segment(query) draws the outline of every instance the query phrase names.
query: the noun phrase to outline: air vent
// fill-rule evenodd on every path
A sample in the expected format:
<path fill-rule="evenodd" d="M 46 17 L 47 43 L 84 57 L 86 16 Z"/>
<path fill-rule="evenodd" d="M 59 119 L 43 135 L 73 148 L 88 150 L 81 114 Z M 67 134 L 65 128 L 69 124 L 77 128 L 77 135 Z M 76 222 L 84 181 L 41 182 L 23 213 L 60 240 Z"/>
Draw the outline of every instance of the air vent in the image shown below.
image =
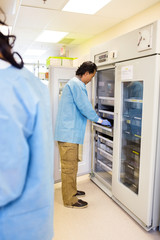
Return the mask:
<path fill-rule="evenodd" d="M 61 44 L 69 44 L 76 39 L 68 38 L 64 38 L 60 41 L 58 42 Z"/>

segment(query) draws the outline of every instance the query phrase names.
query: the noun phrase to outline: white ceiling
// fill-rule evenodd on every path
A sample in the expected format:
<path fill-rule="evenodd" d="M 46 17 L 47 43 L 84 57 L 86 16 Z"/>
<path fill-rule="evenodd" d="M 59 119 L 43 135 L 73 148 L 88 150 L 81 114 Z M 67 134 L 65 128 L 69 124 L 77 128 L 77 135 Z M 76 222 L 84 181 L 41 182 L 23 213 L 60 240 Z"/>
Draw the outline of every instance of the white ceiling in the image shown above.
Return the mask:
<path fill-rule="evenodd" d="M 37 49 L 46 50 L 46 55 L 41 56 L 44 60 L 49 56 L 59 56 L 61 46 L 65 45 L 67 49 L 69 49 L 88 40 L 96 35 L 101 33 L 124 20 L 148 8 L 160 1 L 160 0 L 113 0 L 107 5 L 99 11 L 94 15 L 83 14 L 67 12 L 63 12 L 62 9 L 69 0 L 45 0 L 45 4 L 43 0 L 0 0 L 0 5 L 5 12 L 7 16 L 7 23 L 13 27 L 13 32 L 17 37 L 15 49 L 21 53 L 23 57 L 27 57 L 30 58 L 30 56 L 25 56 L 24 54 L 27 49 Z M 62 40 L 62 43 L 54 44 L 43 43 L 35 42 L 35 39 L 38 37 L 42 30 L 49 30 L 69 32 L 67 36 Z M 71 42 L 67 45 L 66 42 Z M 35 61 L 37 58 L 35 55 Z"/>

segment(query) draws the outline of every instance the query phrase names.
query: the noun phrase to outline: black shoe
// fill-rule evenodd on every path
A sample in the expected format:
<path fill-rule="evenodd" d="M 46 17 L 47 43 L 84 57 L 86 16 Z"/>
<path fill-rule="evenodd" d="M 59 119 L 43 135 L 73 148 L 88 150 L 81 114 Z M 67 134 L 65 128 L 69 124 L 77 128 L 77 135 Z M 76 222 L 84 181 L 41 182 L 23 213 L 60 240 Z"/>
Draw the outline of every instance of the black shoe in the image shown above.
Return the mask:
<path fill-rule="evenodd" d="M 83 191 L 81 191 L 77 190 L 77 193 L 73 196 L 85 196 L 85 192 Z"/>
<path fill-rule="evenodd" d="M 79 209 L 78 208 L 80 209 L 81 208 L 86 208 L 88 205 L 88 203 L 80 199 L 78 199 L 78 202 L 77 202 L 71 206 L 70 207 Z"/>

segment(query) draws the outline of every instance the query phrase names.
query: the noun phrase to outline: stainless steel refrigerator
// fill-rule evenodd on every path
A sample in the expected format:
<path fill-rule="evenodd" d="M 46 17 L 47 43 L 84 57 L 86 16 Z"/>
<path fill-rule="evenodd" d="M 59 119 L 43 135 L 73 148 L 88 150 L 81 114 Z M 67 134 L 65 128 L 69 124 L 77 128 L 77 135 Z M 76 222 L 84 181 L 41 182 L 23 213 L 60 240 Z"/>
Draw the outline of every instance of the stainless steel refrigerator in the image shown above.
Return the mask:
<path fill-rule="evenodd" d="M 95 109 L 101 117 L 110 120 L 112 124 L 112 128 L 108 128 L 93 123 L 93 135 L 92 142 L 93 150 L 91 179 L 98 185 L 116 202 L 142 226 L 147 230 L 154 229 L 159 225 L 160 221 L 160 22 L 157 21 L 127 34 L 112 40 L 92 50 L 92 56 L 97 64 L 98 69 L 93 88 L 93 100 Z"/>

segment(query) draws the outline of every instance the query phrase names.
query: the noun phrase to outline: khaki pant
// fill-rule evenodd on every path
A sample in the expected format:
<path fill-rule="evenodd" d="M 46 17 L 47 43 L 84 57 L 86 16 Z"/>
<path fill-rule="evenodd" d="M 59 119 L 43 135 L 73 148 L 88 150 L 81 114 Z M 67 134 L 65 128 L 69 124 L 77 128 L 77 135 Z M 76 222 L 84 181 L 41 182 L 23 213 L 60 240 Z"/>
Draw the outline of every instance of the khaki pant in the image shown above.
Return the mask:
<path fill-rule="evenodd" d="M 70 143 L 64 142 L 58 142 L 59 149 L 61 160 L 61 171 L 62 189 L 62 193 L 63 201 L 64 205 L 69 206 L 77 202 L 78 200 L 79 199 L 75 196 L 74 196 L 77 192 L 77 181 L 78 161 L 78 149 L 79 145 L 77 144 Z"/>

